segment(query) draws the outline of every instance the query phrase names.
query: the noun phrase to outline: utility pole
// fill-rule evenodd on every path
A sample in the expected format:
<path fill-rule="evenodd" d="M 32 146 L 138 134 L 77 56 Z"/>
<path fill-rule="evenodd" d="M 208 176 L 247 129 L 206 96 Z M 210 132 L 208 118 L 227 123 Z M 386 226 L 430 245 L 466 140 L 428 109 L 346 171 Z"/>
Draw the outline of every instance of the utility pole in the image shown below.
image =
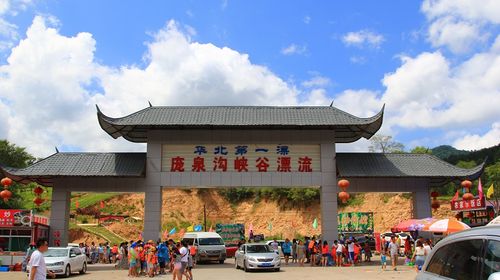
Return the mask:
<path fill-rule="evenodd" d="M 206 216 L 206 204 L 204 204 L 204 210 L 203 208 L 204 214 L 204 230 L 206 233 L 207 229 Z"/>

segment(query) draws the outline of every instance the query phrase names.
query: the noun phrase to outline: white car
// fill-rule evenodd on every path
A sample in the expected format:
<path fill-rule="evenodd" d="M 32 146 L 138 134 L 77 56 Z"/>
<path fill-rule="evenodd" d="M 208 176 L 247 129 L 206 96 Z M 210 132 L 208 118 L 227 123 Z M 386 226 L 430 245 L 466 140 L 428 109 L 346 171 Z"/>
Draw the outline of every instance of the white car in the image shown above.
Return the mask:
<path fill-rule="evenodd" d="M 268 245 L 263 243 L 250 243 L 241 245 L 239 249 L 235 252 L 235 268 L 238 269 L 242 268 L 246 273 L 250 270 L 269 270 L 280 271 L 281 263 L 281 259 L 277 253 Z"/>
<path fill-rule="evenodd" d="M 63 248 L 59 247 L 49 247 L 47 251 L 44 254 L 44 258 L 46 263 L 47 269 L 57 275 L 62 275 L 65 277 L 69 277 L 73 273 L 78 273 L 83 274 L 87 272 L 87 267 L 86 256 L 82 254 L 80 248 L 70 247 Z"/>

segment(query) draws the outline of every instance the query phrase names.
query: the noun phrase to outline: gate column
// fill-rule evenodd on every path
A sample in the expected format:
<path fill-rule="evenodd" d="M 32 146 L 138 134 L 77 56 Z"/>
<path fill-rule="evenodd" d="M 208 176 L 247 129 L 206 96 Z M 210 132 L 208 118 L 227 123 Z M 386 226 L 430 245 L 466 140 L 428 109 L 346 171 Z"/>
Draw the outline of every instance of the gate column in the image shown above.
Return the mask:
<path fill-rule="evenodd" d="M 321 168 L 322 184 L 320 188 L 321 223 L 321 239 L 329 242 L 332 245 L 334 240 L 338 239 L 337 197 L 337 195 L 335 157 L 335 144 L 321 144 Z"/>
<path fill-rule="evenodd" d="M 427 187 L 423 187 L 418 191 L 413 193 L 413 218 L 421 219 L 425 218 L 432 217 L 431 203 L 430 198 L 429 188 Z"/>
<path fill-rule="evenodd" d="M 144 211 L 144 226 L 143 237 L 146 241 L 151 240 L 155 241 L 160 237 L 161 233 L 162 199 L 162 190 L 160 176 L 161 178 L 161 146 L 160 142 L 153 141 L 153 142 L 147 144 L 147 159 L 145 187 Z"/>
<path fill-rule="evenodd" d="M 68 243 L 69 233 L 69 228 L 70 196 L 71 192 L 63 185 L 59 185 L 55 184 L 52 188 L 51 206 L 50 219 L 50 223 L 49 246 L 57 246 L 66 247 Z"/>

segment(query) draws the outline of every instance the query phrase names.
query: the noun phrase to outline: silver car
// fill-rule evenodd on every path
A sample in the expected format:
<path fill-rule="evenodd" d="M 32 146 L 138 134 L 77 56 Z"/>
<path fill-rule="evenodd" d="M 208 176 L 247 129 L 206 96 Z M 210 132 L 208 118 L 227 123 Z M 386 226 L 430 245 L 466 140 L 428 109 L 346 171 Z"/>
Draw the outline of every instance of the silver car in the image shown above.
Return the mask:
<path fill-rule="evenodd" d="M 500 226 L 486 226 L 463 231 L 449 236 L 438 242 L 427 257 L 421 271 L 416 278 L 418 280 L 451 279 L 484 280 L 500 280 Z"/>
<path fill-rule="evenodd" d="M 281 260 L 280 256 L 269 246 L 263 243 L 250 243 L 239 246 L 241 247 L 236 251 L 235 256 L 235 265 L 236 269 L 243 268 L 247 272 L 250 270 L 271 270 L 278 271 L 280 270 Z"/>

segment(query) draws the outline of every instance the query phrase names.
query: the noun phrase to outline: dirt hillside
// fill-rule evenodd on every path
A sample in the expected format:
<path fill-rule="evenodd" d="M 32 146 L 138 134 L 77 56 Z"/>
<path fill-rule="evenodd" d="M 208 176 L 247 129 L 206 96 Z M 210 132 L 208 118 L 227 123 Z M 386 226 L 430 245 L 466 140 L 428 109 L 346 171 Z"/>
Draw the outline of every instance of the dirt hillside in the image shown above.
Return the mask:
<path fill-rule="evenodd" d="M 235 205 L 228 202 L 215 190 L 209 189 L 187 190 L 163 190 L 163 208 L 162 225 L 163 229 L 170 229 L 175 226 L 178 230 L 193 224 L 203 224 L 203 205 L 206 205 L 207 215 L 207 226 L 209 227 L 218 223 L 244 223 L 247 227 L 252 224 L 255 233 L 262 233 L 267 236 L 272 235 L 279 235 L 292 238 L 298 235 L 320 234 L 321 222 L 319 203 L 306 207 L 295 207 L 291 209 L 283 209 L 283 205 L 277 202 L 263 199 L 259 203 L 255 203 L 251 200 Z M 388 194 L 368 193 L 363 195 L 362 204 L 355 206 L 347 206 L 339 208 L 339 212 L 374 212 L 375 232 L 381 232 L 387 231 L 400 221 L 411 218 L 412 208 L 411 198 L 401 194 Z M 125 214 L 142 219 L 144 214 L 144 194 L 124 194 L 106 202 L 117 213 Z M 128 239 L 136 239 L 142 230 L 142 220 L 135 223 L 117 223 L 109 225 L 108 229 Z M 452 217 L 448 203 L 442 202 L 442 207 L 433 213 L 435 217 Z M 320 226 L 315 230 L 311 224 L 316 217 Z M 272 230 L 269 230 L 269 224 L 272 224 Z"/>

